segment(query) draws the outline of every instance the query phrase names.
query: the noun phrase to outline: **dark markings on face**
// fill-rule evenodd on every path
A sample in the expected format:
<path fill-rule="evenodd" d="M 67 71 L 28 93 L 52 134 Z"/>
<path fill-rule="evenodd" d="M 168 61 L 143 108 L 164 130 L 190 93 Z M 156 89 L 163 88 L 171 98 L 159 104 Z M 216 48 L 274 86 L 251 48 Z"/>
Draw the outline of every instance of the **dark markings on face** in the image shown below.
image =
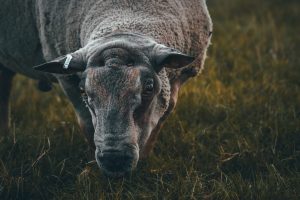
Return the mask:
<path fill-rule="evenodd" d="M 98 96 L 98 98 L 102 97 L 102 101 L 104 101 L 112 98 L 116 99 L 122 104 L 123 101 L 127 101 L 127 103 L 138 103 L 142 97 L 149 97 L 155 90 L 154 86 L 159 86 L 154 82 L 157 81 L 156 74 L 144 66 L 147 65 L 147 62 L 143 63 L 141 62 L 142 58 L 124 49 L 120 48 L 111 48 L 113 49 L 108 49 L 102 52 L 98 59 L 98 63 L 93 66 L 89 67 L 86 74 L 87 78 L 86 85 L 85 85 L 87 93 L 91 100 Z M 133 56 L 137 56 L 134 59 Z M 129 98 L 131 100 L 128 102 Z"/>
<path fill-rule="evenodd" d="M 147 62 L 142 62 L 139 56 L 134 57 L 127 49 L 115 48 L 104 50 L 99 57 L 97 62 L 87 68 L 85 72 L 85 78 L 82 86 L 86 97 L 86 102 L 92 115 L 95 130 L 94 139 L 97 151 L 101 158 L 101 152 L 108 149 L 125 153 L 131 152 L 130 155 L 135 155 L 132 163 L 137 162 L 139 148 L 143 148 L 141 142 L 150 135 L 153 120 L 151 118 L 156 102 L 155 98 L 160 91 L 160 82 L 154 70 L 150 68 Z M 97 161 L 102 166 L 100 157 Z"/>
<path fill-rule="evenodd" d="M 139 103 L 139 94 L 141 89 L 139 76 L 140 76 L 139 70 L 131 67 L 130 68 L 116 69 L 108 67 L 89 68 L 87 72 L 86 87 L 86 92 L 89 98 L 90 104 L 96 104 L 93 106 L 98 106 L 109 109 L 117 109 L 121 112 L 126 110 L 130 105 Z"/>
<path fill-rule="evenodd" d="M 99 67 L 95 68 L 91 68 L 87 70 L 86 84 L 85 85 L 86 91 L 90 104 L 101 105 L 106 109 L 117 108 L 121 112 L 125 112 L 129 109 L 133 109 L 142 106 L 142 107 L 147 106 L 147 103 L 151 102 L 152 98 L 159 90 L 159 83 L 157 79 L 148 69 L 141 67 L 123 67 L 116 69 L 108 67 Z"/>

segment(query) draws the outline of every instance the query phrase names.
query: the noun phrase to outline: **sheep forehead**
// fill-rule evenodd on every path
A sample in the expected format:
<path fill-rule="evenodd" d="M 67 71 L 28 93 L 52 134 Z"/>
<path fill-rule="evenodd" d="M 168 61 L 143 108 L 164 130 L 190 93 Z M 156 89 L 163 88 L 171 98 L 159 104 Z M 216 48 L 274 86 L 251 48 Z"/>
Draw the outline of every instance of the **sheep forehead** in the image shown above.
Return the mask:
<path fill-rule="evenodd" d="M 140 89 L 140 71 L 135 68 L 131 68 L 116 69 L 105 67 L 97 67 L 95 68 L 90 68 L 87 73 L 86 82 L 86 89 L 100 97 L 117 96 L 120 98 L 128 98 L 132 94 L 137 93 Z"/>

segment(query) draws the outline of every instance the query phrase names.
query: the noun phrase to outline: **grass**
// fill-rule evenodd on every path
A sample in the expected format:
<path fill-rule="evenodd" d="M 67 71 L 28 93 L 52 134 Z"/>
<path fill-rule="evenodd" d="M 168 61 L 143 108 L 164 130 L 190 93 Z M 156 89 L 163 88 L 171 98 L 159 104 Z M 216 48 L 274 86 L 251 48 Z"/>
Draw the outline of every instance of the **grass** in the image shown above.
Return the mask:
<path fill-rule="evenodd" d="M 211 0 L 207 2 L 214 22 L 214 34 L 205 69 L 201 75 L 188 83 L 181 91 L 177 108 L 163 128 L 158 142 L 150 158 L 140 163 L 137 170 L 130 176 L 122 179 L 110 179 L 102 175 L 92 158 L 78 128 L 72 108 L 58 87 L 46 94 L 37 92 L 34 81 L 18 76 L 11 95 L 12 133 L 10 138 L 0 140 L 0 199 L 248 199 L 300 199 L 300 59 L 299 55 L 300 41 L 300 6 L 298 0 L 229 0 L 223 1 Z"/>

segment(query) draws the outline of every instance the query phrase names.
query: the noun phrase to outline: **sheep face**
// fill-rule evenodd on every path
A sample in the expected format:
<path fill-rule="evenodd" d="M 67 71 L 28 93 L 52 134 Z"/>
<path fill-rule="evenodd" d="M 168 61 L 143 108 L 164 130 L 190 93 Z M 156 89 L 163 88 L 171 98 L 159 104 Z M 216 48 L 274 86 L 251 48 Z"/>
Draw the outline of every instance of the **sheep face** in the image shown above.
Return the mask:
<path fill-rule="evenodd" d="M 132 170 L 136 167 L 140 154 L 145 150 L 151 134 L 168 108 L 170 96 L 170 83 L 163 68 L 178 68 L 186 66 L 192 62 L 193 58 L 160 44 L 144 36 L 133 34 L 119 34 L 97 40 L 90 42 L 87 46 L 69 55 L 37 67 L 38 70 L 56 73 L 78 73 L 81 79 L 80 85 L 81 93 L 91 116 L 94 129 L 95 157 L 100 168 L 107 174 L 114 176 L 120 176 Z"/>

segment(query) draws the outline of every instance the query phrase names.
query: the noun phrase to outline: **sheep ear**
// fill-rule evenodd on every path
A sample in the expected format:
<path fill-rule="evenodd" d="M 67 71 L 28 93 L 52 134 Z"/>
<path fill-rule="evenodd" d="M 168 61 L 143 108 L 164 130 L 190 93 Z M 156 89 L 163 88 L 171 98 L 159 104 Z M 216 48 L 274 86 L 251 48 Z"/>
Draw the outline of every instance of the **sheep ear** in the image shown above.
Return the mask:
<path fill-rule="evenodd" d="M 195 59 L 196 58 L 182 53 L 174 49 L 166 47 L 162 45 L 158 45 L 154 50 L 154 55 L 153 53 L 154 59 L 154 68 L 156 72 L 159 72 L 163 67 L 175 69 L 181 68 L 186 66 L 192 63 Z"/>
<path fill-rule="evenodd" d="M 85 63 L 82 58 L 82 57 L 77 54 L 73 53 L 74 54 L 69 54 L 65 56 L 60 57 L 52 61 L 33 67 L 36 70 L 44 72 L 60 74 L 70 74 L 82 71 L 86 70 L 85 69 Z"/>

